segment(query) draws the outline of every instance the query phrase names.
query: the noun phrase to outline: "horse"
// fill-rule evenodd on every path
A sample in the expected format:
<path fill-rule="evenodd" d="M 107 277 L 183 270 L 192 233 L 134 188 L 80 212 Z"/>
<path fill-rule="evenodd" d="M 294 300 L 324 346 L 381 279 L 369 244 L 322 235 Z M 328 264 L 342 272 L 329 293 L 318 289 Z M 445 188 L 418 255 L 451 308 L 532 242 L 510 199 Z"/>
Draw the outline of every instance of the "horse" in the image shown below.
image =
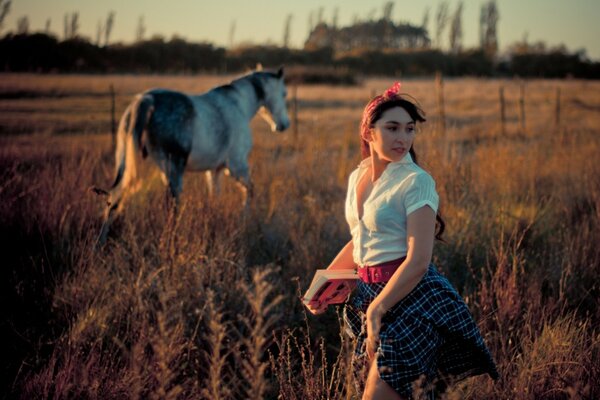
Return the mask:
<path fill-rule="evenodd" d="M 257 113 L 270 124 L 272 132 L 286 130 L 290 124 L 286 104 L 286 92 L 283 67 L 274 72 L 256 70 L 224 85 L 216 87 L 200 95 L 190 95 L 167 89 L 152 89 L 137 95 L 126 109 L 120 120 L 117 136 L 115 156 L 115 179 L 109 190 L 93 187 L 94 193 L 108 197 L 98 243 L 105 243 L 111 224 L 118 213 L 122 210 L 124 197 L 136 175 L 136 156 L 141 153 L 143 159 L 149 155 L 162 172 L 163 181 L 168 185 L 168 190 L 177 205 L 183 188 L 183 175 L 185 170 L 204 171 L 210 197 L 219 189 L 219 176 L 224 172 L 235 178 L 243 194 L 243 204 L 247 206 L 248 196 L 252 196 L 252 185 L 249 172 L 248 157 L 252 147 L 252 137 L 249 122 Z"/>

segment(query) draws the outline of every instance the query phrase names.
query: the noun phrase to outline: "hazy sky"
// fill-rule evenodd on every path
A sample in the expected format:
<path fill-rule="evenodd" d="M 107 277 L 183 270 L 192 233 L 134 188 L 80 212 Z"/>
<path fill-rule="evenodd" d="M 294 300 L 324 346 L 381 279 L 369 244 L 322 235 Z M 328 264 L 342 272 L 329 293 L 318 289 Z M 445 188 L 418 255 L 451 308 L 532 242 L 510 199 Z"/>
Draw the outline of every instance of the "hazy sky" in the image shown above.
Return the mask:
<path fill-rule="evenodd" d="M 335 8 L 339 7 L 338 26 L 349 25 L 355 17 L 364 19 L 375 9 L 377 19 L 382 15 L 382 7 L 385 1 L 331 0 L 169 0 L 13 0 L 11 10 L 5 21 L 2 33 L 15 29 L 17 19 L 25 15 L 29 17 L 30 31 L 43 30 L 47 19 L 51 20 L 51 31 L 62 37 L 64 13 L 79 12 L 80 34 L 95 39 L 98 20 L 105 20 L 109 11 L 116 11 L 116 17 L 111 41 L 133 42 L 140 15 L 144 16 L 146 28 L 146 38 L 156 34 L 169 38 L 176 34 L 190 41 L 208 41 L 221 46 L 228 46 L 231 27 L 235 20 L 234 45 L 243 42 L 261 43 L 266 42 L 281 44 L 286 16 L 292 13 L 291 46 L 301 47 L 307 36 L 309 13 L 323 7 L 325 21 L 331 21 Z M 600 61 L 600 0 L 497 0 L 500 16 L 498 31 L 501 50 L 527 35 L 529 42 L 543 41 L 552 46 L 564 43 L 570 51 L 585 49 L 589 58 Z M 433 38 L 435 30 L 435 12 L 440 0 L 396 0 L 392 16 L 394 21 L 404 21 L 420 25 L 426 8 L 430 6 L 429 31 Z M 464 47 L 470 47 L 478 45 L 478 22 L 482 0 L 464 0 L 463 23 Z M 458 0 L 450 0 L 451 13 L 456 7 Z M 446 33 L 443 40 L 447 48 L 448 41 Z"/>

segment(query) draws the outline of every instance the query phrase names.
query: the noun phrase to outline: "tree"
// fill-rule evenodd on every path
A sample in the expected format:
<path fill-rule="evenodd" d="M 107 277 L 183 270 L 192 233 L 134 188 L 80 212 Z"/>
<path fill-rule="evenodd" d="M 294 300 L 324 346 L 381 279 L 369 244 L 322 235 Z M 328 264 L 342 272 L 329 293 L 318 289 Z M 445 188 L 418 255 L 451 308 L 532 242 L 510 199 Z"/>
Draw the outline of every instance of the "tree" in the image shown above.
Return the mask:
<path fill-rule="evenodd" d="M 67 13 L 65 13 L 63 21 L 64 35 L 64 40 L 70 39 L 69 38 L 69 32 L 70 32 L 69 28 L 69 24 L 68 22 L 69 18 L 69 14 Z"/>
<path fill-rule="evenodd" d="M 462 48 L 462 19 L 463 3 L 461 0 L 458 4 L 454 14 L 452 20 L 450 27 L 450 48 L 452 52 L 456 54 L 460 52 Z"/>
<path fill-rule="evenodd" d="M 103 35 L 103 25 L 101 20 L 98 20 L 97 25 L 96 37 L 96 41 L 95 43 L 98 48 L 101 44 L 101 40 Z"/>
<path fill-rule="evenodd" d="M 390 22 L 392 18 L 392 13 L 394 5 L 394 3 L 393 1 L 389 1 L 383 4 L 383 19 L 386 21 Z"/>
<path fill-rule="evenodd" d="M 74 38 L 78 35 L 79 23 L 79 13 L 74 11 L 71 15 L 70 26 L 70 38 Z"/>
<path fill-rule="evenodd" d="M 293 16 L 292 14 L 288 14 L 287 18 L 286 19 L 284 27 L 283 42 L 283 47 L 285 48 L 289 48 L 290 35 L 291 29 L 291 23 Z"/>
<path fill-rule="evenodd" d="M 64 39 L 67 40 L 75 38 L 78 34 L 79 24 L 78 20 L 79 16 L 78 12 L 74 12 L 70 14 L 66 13 L 64 16 Z"/>
<path fill-rule="evenodd" d="M 443 1 L 439 3 L 436 15 L 436 46 L 441 49 L 442 46 L 441 41 L 443 31 L 444 31 L 449 19 L 448 14 L 449 9 L 449 5 L 447 1 Z"/>
<path fill-rule="evenodd" d="M 29 20 L 27 16 L 21 16 L 17 21 L 17 34 L 27 34 L 29 30 Z"/>
<path fill-rule="evenodd" d="M 107 16 L 107 18 L 104 29 L 105 38 L 104 47 L 108 46 L 109 41 L 114 25 L 116 13 L 114 11 L 110 11 Z"/>
<path fill-rule="evenodd" d="M 8 13 L 9 13 L 11 4 L 11 0 L 0 0 L 0 31 L 2 30 L 3 26 L 3 22 Z"/>
<path fill-rule="evenodd" d="M 496 29 L 499 18 L 499 12 L 495 0 L 491 0 L 482 5 L 480 17 L 480 43 L 481 47 L 488 56 L 492 58 L 496 55 L 498 48 L 497 30 Z"/>
<path fill-rule="evenodd" d="M 428 30 L 427 28 L 429 23 L 430 9 L 430 8 L 428 5 L 425 9 L 423 16 L 421 27 L 426 30 Z"/>
<path fill-rule="evenodd" d="M 338 28 L 338 21 L 339 11 L 339 7 L 335 7 L 333 12 L 332 25 L 333 28 L 336 29 Z"/>
<path fill-rule="evenodd" d="M 324 9 L 324 7 L 320 7 L 318 10 L 317 15 L 317 24 L 319 24 L 323 23 Z"/>
<path fill-rule="evenodd" d="M 144 15 L 140 15 L 139 19 L 138 20 L 138 24 L 136 30 L 136 41 L 139 42 L 143 40 L 145 33 L 146 29 L 144 21 Z"/>
<path fill-rule="evenodd" d="M 229 33 L 229 47 L 232 48 L 233 48 L 234 44 L 234 39 L 236 27 L 236 21 L 234 18 L 231 23 Z"/>

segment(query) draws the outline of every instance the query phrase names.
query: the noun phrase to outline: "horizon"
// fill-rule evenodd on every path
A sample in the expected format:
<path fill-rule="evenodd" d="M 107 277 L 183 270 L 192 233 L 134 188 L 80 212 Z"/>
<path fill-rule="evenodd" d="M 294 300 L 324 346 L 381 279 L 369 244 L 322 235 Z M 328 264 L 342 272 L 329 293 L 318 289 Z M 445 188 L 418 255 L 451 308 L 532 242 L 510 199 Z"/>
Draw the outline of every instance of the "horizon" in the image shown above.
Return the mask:
<path fill-rule="evenodd" d="M 135 41 L 139 18 L 143 15 L 146 29 L 144 39 L 159 36 L 166 38 L 179 37 L 191 42 L 209 42 L 216 46 L 228 48 L 246 44 L 282 45 L 285 20 L 291 14 L 290 48 L 302 48 L 309 32 L 309 14 L 316 20 L 319 9 L 323 8 L 323 22 L 331 23 L 336 7 L 338 8 L 338 27 L 350 26 L 355 19 L 381 18 L 384 1 L 374 6 L 353 0 L 347 0 L 341 8 L 339 3 L 325 5 L 321 2 L 313 0 L 289 4 L 272 0 L 256 0 L 252 3 L 239 0 L 223 0 L 217 3 L 188 0 L 179 0 L 177 9 L 156 0 L 145 0 L 134 4 L 109 0 L 100 4 L 88 1 L 60 0 L 51 3 L 38 0 L 23 0 L 12 3 L 1 32 L 2 36 L 16 29 L 18 19 L 27 15 L 29 22 L 29 32 L 44 31 L 47 19 L 51 21 L 50 32 L 59 38 L 63 38 L 63 18 L 66 13 L 79 12 L 79 35 L 94 43 L 99 23 L 104 23 L 109 12 L 115 11 L 115 22 L 109 43 L 129 43 Z M 594 21 L 596 16 L 600 14 L 600 3 L 593 0 L 577 0 L 568 3 L 560 0 L 531 0 L 526 2 L 515 0 L 498 0 L 497 5 L 500 16 L 497 27 L 499 47 L 499 54 L 504 54 L 510 45 L 520 42 L 526 37 L 529 44 L 544 42 L 548 49 L 564 45 L 571 54 L 583 50 L 588 59 L 600 62 L 600 44 L 594 39 L 600 36 L 600 28 Z M 421 26 L 426 7 L 430 8 L 427 29 L 433 42 L 435 38 L 435 16 L 439 1 L 427 0 L 415 5 L 402 7 L 402 2 L 395 2 L 391 18 L 393 22 Z M 464 49 L 479 47 L 479 12 L 483 1 L 467 1 L 463 2 L 462 24 Z M 442 50 L 448 50 L 448 26 L 442 35 Z M 459 2 L 453 0 L 449 5 L 449 15 L 453 14 Z M 544 10 L 541 18 L 539 10 Z"/>

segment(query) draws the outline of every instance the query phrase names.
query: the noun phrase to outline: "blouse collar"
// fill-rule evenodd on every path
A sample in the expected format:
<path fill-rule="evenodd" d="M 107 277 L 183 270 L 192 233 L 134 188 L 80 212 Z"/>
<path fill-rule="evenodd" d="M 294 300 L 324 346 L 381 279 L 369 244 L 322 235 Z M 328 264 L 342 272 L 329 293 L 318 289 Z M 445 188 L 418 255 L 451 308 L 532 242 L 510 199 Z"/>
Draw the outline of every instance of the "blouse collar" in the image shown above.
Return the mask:
<path fill-rule="evenodd" d="M 386 168 L 392 166 L 411 164 L 414 163 L 414 162 L 410 153 L 407 153 L 403 158 L 397 161 L 389 163 Z M 358 166 L 360 168 L 365 168 L 369 166 L 371 162 L 371 158 L 370 156 L 362 160 Z"/>

